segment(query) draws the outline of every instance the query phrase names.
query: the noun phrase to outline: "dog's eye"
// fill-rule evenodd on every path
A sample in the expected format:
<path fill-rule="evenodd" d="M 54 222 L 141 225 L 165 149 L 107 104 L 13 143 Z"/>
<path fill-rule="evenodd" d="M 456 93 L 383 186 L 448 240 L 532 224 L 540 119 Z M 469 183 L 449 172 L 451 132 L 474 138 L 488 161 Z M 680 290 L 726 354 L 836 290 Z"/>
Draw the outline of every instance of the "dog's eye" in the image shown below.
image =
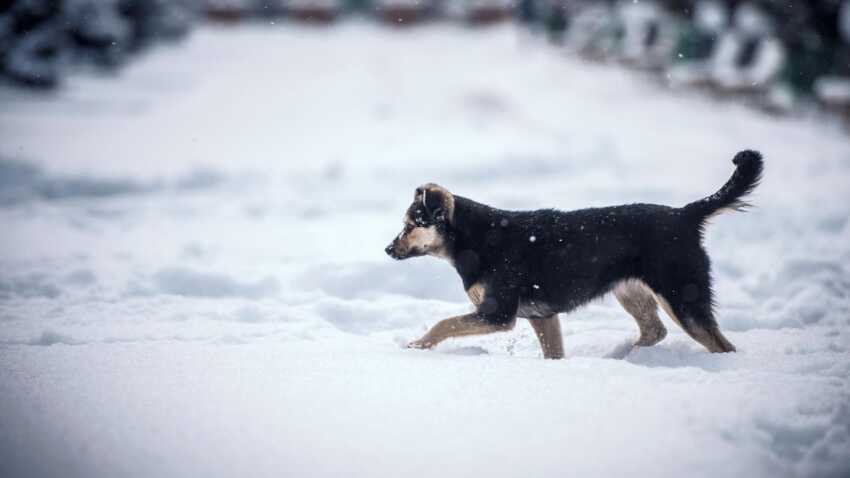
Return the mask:
<path fill-rule="evenodd" d="M 409 233 L 414 227 L 413 225 L 409 224 L 405 224 L 404 228 L 404 232 L 407 233 Z"/>

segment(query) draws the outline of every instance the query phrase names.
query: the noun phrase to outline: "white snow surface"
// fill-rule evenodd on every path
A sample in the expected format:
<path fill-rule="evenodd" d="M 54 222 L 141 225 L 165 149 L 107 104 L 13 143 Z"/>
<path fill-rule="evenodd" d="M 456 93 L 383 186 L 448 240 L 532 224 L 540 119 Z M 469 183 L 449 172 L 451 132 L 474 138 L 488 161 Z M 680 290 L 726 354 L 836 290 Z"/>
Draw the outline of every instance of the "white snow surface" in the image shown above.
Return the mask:
<path fill-rule="evenodd" d="M 229 28 L 204 26 L 186 44 L 157 49 L 114 77 L 75 76 L 63 91 L 47 97 L 0 89 L 0 475 L 5 477 L 554 476 L 847 476 L 850 471 L 850 142 L 838 126 L 821 119 L 780 119 L 690 92 L 674 91 L 619 67 L 582 63 L 507 26 L 470 30 L 440 23 L 400 31 L 353 20 L 327 29 L 289 24 Z M 657 346 L 631 351 L 638 327 L 609 296 L 562 318 L 567 360 L 544 361 L 530 326 L 522 320 L 513 332 L 448 341 L 430 352 L 402 348 L 441 318 L 471 310 L 452 266 L 431 257 L 394 263 L 384 253 L 418 184 L 435 181 L 458 193 L 503 208 L 576 208 L 633 202 L 681 205 L 716 191 L 732 172 L 731 157 L 743 148 L 762 150 L 767 172 L 749 213 L 718 216 L 707 229 L 706 246 L 713 259 L 719 324 L 739 352 L 710 355 L 664 316 L 670 335 Z"/>

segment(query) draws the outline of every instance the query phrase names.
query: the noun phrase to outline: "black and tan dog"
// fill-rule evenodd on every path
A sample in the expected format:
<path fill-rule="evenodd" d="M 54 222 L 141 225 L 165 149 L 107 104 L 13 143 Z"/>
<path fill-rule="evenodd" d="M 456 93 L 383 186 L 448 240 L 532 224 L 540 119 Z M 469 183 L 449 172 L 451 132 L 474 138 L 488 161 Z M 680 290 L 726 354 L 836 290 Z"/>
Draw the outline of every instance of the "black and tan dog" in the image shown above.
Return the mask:
<path fill-rule="evenodd" d="M 557 210 L 515 211 L 499 210 L 456 195 L 433 183 L 418 188 L 404 219 L 404 229 L 385 250 L 395 260 L 428 255 L 449 259 L 461 277 L 466 292 L 476 308 L 475 312 L 441 321 L 409 347 L 431 348 L 447 338 L 511 330 L 518 317 L 529 319 L 541 343 L 545 358 L 563 358 L 563 346 L 557 313 L 568 312 L 611 291 L 638 324 L 641 334 L 635 346 L 655 345 L 667 335 L 657 313 L 658 304 L 685 332 L 712 352 L 735 352 L 735 347 L 722 335 L 714 318 L 709 258 L 701 244 L 704 226 L 709 218 L 724 211 L 744 209 L 748 204 L 741 199 L 757 186 L 764 166 L 760 153 L 743 150 L 732 159 L 737 168 L 729 181 L 717 193 L 680 208 L 648 204 L 636 204 L 562 212 Z"/>

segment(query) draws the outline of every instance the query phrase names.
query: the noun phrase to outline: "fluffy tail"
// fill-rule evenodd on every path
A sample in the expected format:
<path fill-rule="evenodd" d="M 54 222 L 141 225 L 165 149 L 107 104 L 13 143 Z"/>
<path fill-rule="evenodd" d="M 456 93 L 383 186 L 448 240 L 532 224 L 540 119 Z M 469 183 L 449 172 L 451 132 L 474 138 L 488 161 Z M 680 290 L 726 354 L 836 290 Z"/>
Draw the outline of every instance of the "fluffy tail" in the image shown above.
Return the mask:
<path fill-rule="evenodd" d="M 763 161 L 760 153 L 752 150 L 745 150 L 736 154 L 732 162 L 736 165 L 736 169 L 731 177 L 720 190 L 710 196 L 686 205 L 683 209 L 685 214 L 695 219 L 700 223 L 717 214 L 727 211 L 742 211 L 751 205 L 741 198 L 751 193 L 758 185 L 761 179 L 763 170 Z"/>

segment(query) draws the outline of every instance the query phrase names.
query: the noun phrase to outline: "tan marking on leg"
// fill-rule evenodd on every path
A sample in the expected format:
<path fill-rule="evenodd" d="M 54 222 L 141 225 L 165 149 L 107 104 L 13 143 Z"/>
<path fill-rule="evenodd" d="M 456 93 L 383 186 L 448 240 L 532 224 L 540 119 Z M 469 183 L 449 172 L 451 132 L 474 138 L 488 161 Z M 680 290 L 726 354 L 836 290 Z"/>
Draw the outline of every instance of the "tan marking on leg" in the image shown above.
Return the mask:
<path fill-rule="evenodd" d="M 717 353 L 732 352 L 736 352 L 736 347 L 729 341 L 725 337 L 721 332 L 718 327 L 713 327 L 707 330 L 707 332 L 712 338 L 714 343 L 714 348 L 708 347 L 710 351 Z"/>
<path fill-rule="evenodd" d="M 478 335 L 511 330 L 515 324 L 515 320 L 503 325 L 490 323 L 482 320 L 475 314 L 473 313 L 442 320 L 435 325 L 421 338 L 408 344 L 408 347 L 415 348 L 431 348 L 448 338 L 474 335 Z"/>
<path fill-rule="evenodd" d="M 709 221 L 718 216 L 727 213 L 745 211 L 749 205 L 746 201 L 737 201 L 726 207 L 719 208 L 707 216 L 703 221 Z"/>
<path fill-rule="evenodd" d="M 666 336 L 667 332 L 657 313 L 657 303 L 654 293 L 640 280 L 630 279 L 618 283 L 614 289 L 614 296 L 623 307 L 636 321 L 640 330 L 640 336 L 635 345 L 640 346 L 652 346 L 659 342 Z"/>
<path fill-rule="evenodd" d="M 722 335 L 717 327 L 713 327 L 705 328 L 695 322 L 691 319 L 687 319 L 690 325 L 682 328 L 689 336 L 702 345 L 712 353 L 719 353 L 736 351 L 735 347 Z"/>
<path fill-rule="evenodd" d="M 703 327 L 690 318 L 684 318 L 688 321 L 686 325 L 673 311 L 668 301 L 662 296 L 655 294 L 656 299 L 665 311 L 689 336 L 702 345 L 712 353 L 732 352 L 737 350 L 722 334 L 716 326 L 708 328 Z"/>
<path fill-rule="evenodd" d="M 467 290 L 467 294 L 470 300 L 476 307 L 480 306 L 483 301 L 485 294 L 485 290 L 484 286 L 480 283 L 475 283 Z"/>
<path fill-rule="evenodd" d="M 678 325 L 684 329 L 682 323 L 678 317 L 673 311 L 669 303 L 664 297 L 659 295 L 652 291 L 654 297 L 657 302 L 669 317 Z"/>
<path fill-rule="evenodd" d="M 556 314 L 546 318 L 536 319 L 528 319 L 534 330 L 537 336 L 543 351 L 544 358 L 549 359 L 562 359 L 564 356 L 563 341 L 562 337 L 559 316 Z"/>

